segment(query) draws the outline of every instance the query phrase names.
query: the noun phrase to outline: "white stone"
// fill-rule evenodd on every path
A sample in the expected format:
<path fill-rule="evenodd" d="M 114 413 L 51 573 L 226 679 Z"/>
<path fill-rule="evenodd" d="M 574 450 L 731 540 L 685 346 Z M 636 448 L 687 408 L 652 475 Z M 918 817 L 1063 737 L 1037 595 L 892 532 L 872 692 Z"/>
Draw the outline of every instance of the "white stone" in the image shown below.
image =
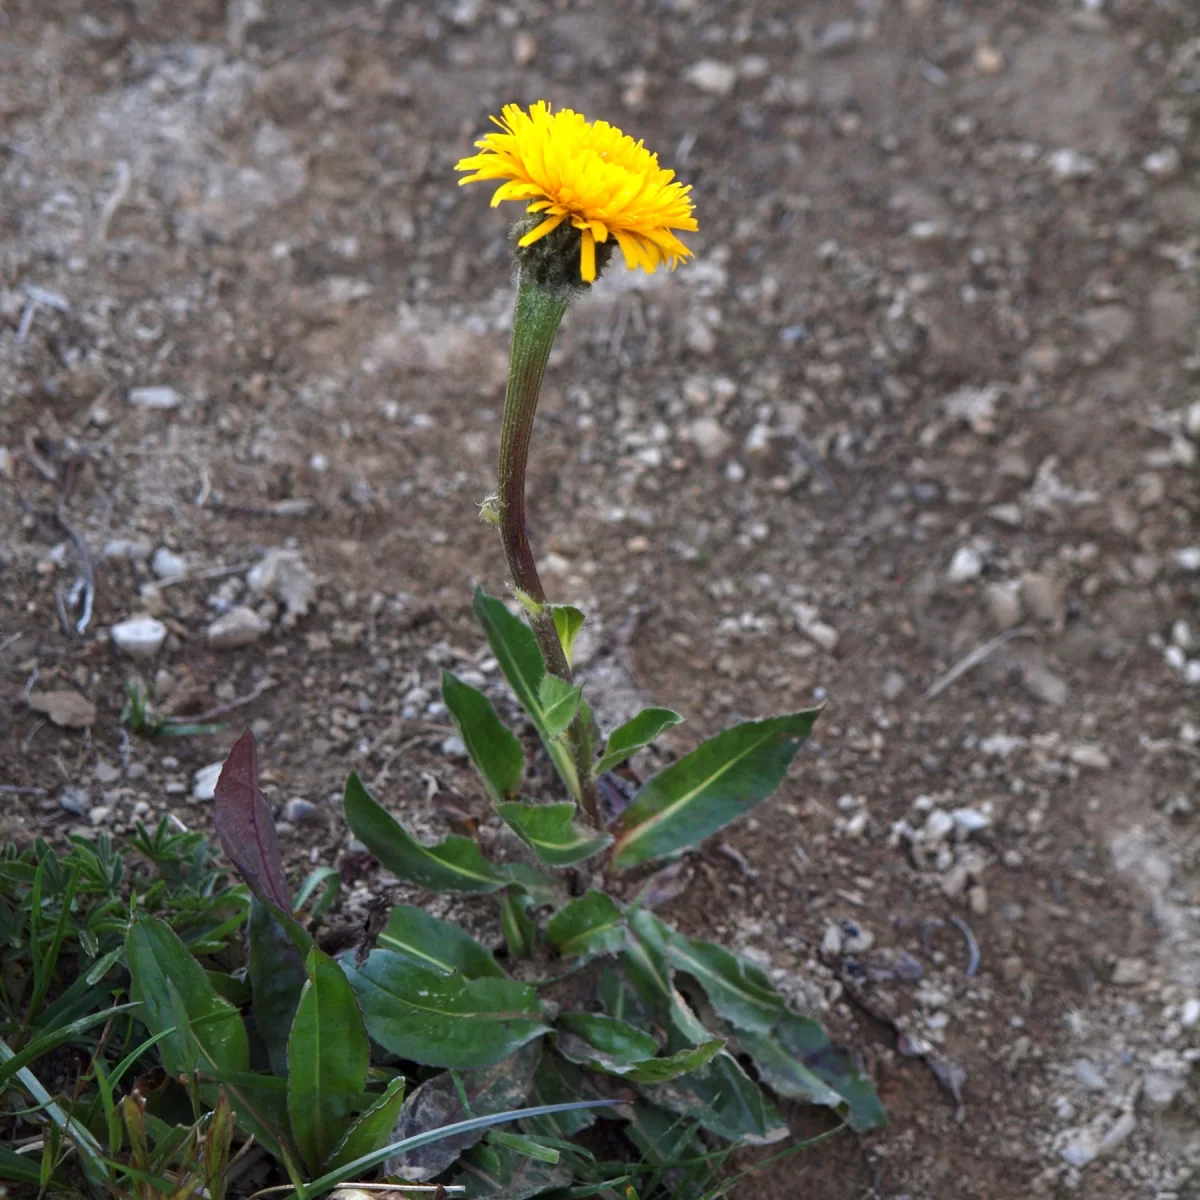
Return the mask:
<path fill-rule="evenodd" d="M 1183 548 L 1177 551 L 1175 556 L 1177 564 L 1181 569 L 1187 572 L 1200 572 L 1200 546 Z"/>
<path fill-rule="evenodd" d="M 853 20 L 841 19 L 832 22 L 821 29 L 814 40 L 814 48 L 818 54 L 829 56 L 845 53 L 855 46 L 859 36 L 858 26 Z"/>
<path fill-rule="evenodd" d="M 206 632 L 206 639 L 211 649 L 218 650 L 226 650 L 240 648 L 254 643 L 270 630 L 270 623 L 253 610 L 245 606 L 237 606 L 211 623 Z"/>
<path fill-rule="evenodd" d="M 1100 771 L 1107 770 L 1111 765 L 1111 759 L 1101 746 L 1094 744 L 1081 744 L 1072 748 L 1070 752 L 1070 760 L 1077 765 L 1088 769 Z"/>
<path fill-rule="evenodd" d="M 956 829 L 966 836 L 982 831 L 991 825 L 990 817 L 976 809 L 965 807 L 954 809 L 950 814 Z"/>
<path fill-rule="evenodd" d="M 704 59 L 693 64 L 685 70 L 684 77 L 693 86 L 704 93 L 723 98 L 729 97 L 735 88 L 737 80 L 737 69 L 732 65 L 711 59 Z"/>
<path fill-rule="evenodd" d="M 1101 1154 L 1108 1154 L 1117 1148 L 1132 1135 L 1136 1128 L 1136 1119 L 1133 1113 L 1126 1111 L 1119 1116 L 1102 1139 L 1099 1147 Z"/>
<path fill-rule="evenodd" d="M 1095 173 L 1096 163 L 1086 155 L 1070 148 L 1066 148 L 1052 152 L 1046 156 L 1046 162 L 1055 179 L 1062 182 L 1086 178 Z"/>
<path fill-rule="evenodd" d="M 160 410 L 171 410 L 179 407 L 181 399 L 177 391 L 173 388 L 166 386 L 145 386 L 131 389 L 127 395 L 128 403 L 137 407 Z"/>
<path fill-rule="evenodd" d="M 150 542 L 143 538 L 119 538 L 109 540 L 105 545 L 102 552 L 103 556 L 106 560 L 126 560 L 136 562 L 143 562 L 151 556 L 152 546 Z"/>
<path fill-rule="evenodd" d="M 1071 1133 L 1058 1153 L 1071 1166 L 1080 1169 L 1088 1165 L 1097 1158 L 1100 1152 L 1100 1142 L 1094 1133 L 1088 1130 L 1078 1130 Z"/>
<path fill-rule="evenodd" d="M 711 417 L 701 417 L 690 423 L 687 428 L 690 439 L 700 454 L 708 460 L 716 459 L 728 451 L 733 442 L 733 438 L 721 425 L 717 420 Z"/>
<path fill-rule="evenodd" d="M 303 798 L 293 798 L 287 801 L 284 811 L 284 819 L 288 822 L 294 824 L 302 824 L 319 820 L 321 814 L 319 808 L 311 802 Z"/>
<path fill-rule="evenodd" d="M 1184 1029 L 1191 1029 L 1200 1024 L 1200 999 L 1193 997 L 1186 1000 L 1181 1010 L 1180 1023 Z"/>
<path fill-rule="evenodd" d="M 1029 740 L 1023 736 L 998 733 L 982 739 L 979 745 L 981 752 L 991 757 L 1008 758 L 1017 751 L 1028 746 Z"/>
<path fill-rule="evenodd" d="M 216 786 L 224 764 L 223 761 L 210 764 L 197 770 L 194 774 L 193 781 L 192 796 L 194 800 L 202 802 L 212 801 L 215 795 Z"/>
<path fill-rule="evenodd" d="M 955 820 L 951 814 L 940 808 L 935 808 L 929 813 L 921 832 L 922 839 L 930 843 L 935 844 L 944 840 L 948 837 L 955 827 Z"/>
<path fill-rule="evenodd" d="M 808 637 L 829 654 L 834 654 L 839 641 L 839 634 L 834 628 L 821 621 L 815 621 L 806 626 L 804 631 Z"/>
<path fill-rule="evenodd" d="M 1061 581 L 1050 575 L 1038 572 L 1026 572 L 1021 579 L 1022 598 L 1026 607 L 1032 616 L 1039 621 L 1048 624 L 1058 624 L 1063 620 L 1065 613 L 1065 592 Z"/>
<path fill-rule="evenodd" d="M 1144 983 L 1148 976 L 1148 969 L 1144 960 L 1137 958 L 1119 958 L 1116 963 L 1112 977 L 1113 984 L 1120 986 L 1135 986 Z"/>
<path fill-rule="evenodd" d="M 1022 613 L 1021 589 L 1019 581 L 1003 581 L 988 584 L 984 592 L 984 599 L 993 622 L 1001 632 L 1014 627 L 1019 623 Z"/>
<path fill-rule="evenodd" d="M 771 433 L 768 425 L 758 423 L 751 428 L 745 440 L 743 448 L 746 455 L 751 458 L 763 456 L 770 448 Z"/>
<path fill-rule="evenodd" d="M 949 232 L 944 223 L 934 220 L 924 220 L 915 222 L 909 227 L 908 234 L 915 242 L 928 243 L 944 240 Z"/>
<path fill-rule="evenodd" d="M 151 569 L 157 578 L 164 580 L 180 579 L 187 573 L 187 564 L 183 558 L 163 545 L 154 554 L 151 564 Z"/>
<path fill-rule="evenodd" d="M 1194 440 L 1200 440 L 1200 400 L 1191 403 L 1187 410 L 1185 418 L 1185 429 L 1188 436 Z"/>
<path fill-rule="evenodd" d="M 1184 668 L 1184 679 L 1187 684 L 1193 686 L 1200 685 L 1200 659 L 1192 659 L 1187 662 Z"/>
<path fill-rule="evenodd" d="M 148 616 L 132 617 L 112 627 L 110 633 L 113 642 L 120 650 L 137 658 L 152 658 L 163 645 L 167 635 L 167 628 L 161 621 Z"/>
<path fill-rule="evenodd" d="M 874 934 L 869 930 L 859 926 L 854 922 L 846 922 L 843 931 L 843 952 L 847 954 L 861 954 L 871 949 L 875 942 Z"/>
<path fill-rule="evenodd" d="M 1169 1109 L 1185 1086 L 1185 1080 L 1176 1075 L 1152 1071 L 1143 1077 L 1141 1095 L 1144 1106 L 1152 1112 L 1164 1112 Z"/>
<path fill-rule="evenodd" d="M 1169 146 L 1159 151 L 1154 152 L 1144 158 L 1142 164 L 1144 170 L 1149 174 L 1158 178 L 1169 178 L 1178 172 L 1181 164 L 1181 157 L 1179 151 L 1173 146 Z"/>
<path fill-rule="evenodd" d="M 73 815 L 82 816 L 91 801 L 86 789 L 76 786 L 66 786 L 63 791 L 60 798 L 60 807 L 65 811 Z"/>
<path fill-rule="evenodd" d="M 983 569 L 983 559 L 978 550 L 970 546 L 963 546 L 956 551 L 947 572 L 948 578 L 952 584 L 961 584 L 978 578 Z"/>

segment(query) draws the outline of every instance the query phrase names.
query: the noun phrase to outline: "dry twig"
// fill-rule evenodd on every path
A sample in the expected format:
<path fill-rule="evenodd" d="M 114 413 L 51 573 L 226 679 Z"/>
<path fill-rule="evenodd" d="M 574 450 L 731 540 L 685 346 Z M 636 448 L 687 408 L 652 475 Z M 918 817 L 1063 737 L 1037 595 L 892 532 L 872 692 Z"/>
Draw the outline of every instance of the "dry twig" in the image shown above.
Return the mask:
<path fill-rule="evenodd" d="M 1039 635 L 1035 629 L 1025 626 L 1006 631 L 973 650 L 956 663 L 936 681 L 922 696 L 922 700 L 930 700 L 939 695 L 958 679 L 984 661 L 993 653 L 1008 642 L 1020 638 L 1038 639 Z"/>

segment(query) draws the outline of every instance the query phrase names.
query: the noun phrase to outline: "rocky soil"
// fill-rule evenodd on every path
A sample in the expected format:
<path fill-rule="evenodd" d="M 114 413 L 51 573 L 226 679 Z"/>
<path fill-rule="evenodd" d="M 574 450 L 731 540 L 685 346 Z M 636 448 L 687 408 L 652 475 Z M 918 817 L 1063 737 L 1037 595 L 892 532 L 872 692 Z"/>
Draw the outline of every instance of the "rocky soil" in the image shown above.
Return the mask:
<path fill-rule="evenodd" d="M 836 1139 L 769 1171 L 746 1195 L 830 1199 L 1200 1196 L 1200 887 L 1200 466 L 1200 12 L 1190 0 L 619 0 L 370 0 L 8 0 L 0 5 L 0 695 L 0 798 L 9 837 L 126 830 L 137 817 L 205 827 L 216 765 L 241 728 L 253 727 L 294 864 L 341 863 L 352 910 L 382 884 L 350 846 L 337 795 L 351 766 L 412 825 L 433 834 L 485 804 L 437 696 L 443 665 L 510 704 L 469 613 L 472 584 L 503 589 L 501 549 L 475 512 L 492 485 L 511 298 L 505 216 L 453 181 L 453 165 L 503 102 L 546 98 L 622 124 L 695 185 L 697 261 L 671 275 L 610 274 L 570 312 L 548 376 L 531 496 L 534 538 L 553 592 L 590 613 L 583 671 L 601 719 L 611 724 L 648 699 L 689 716 L 659 748 L 669 756 L 731 720 L 829 701 L 818 735 L 778 796 L 671 879 L 671 918 L 760 960 L 868 1059 L 894 1118 L 878 1136 Z M 124 688 L 138 678 L 158 715 L 228 722 L 223 735 L 146 740 L 121 726 Z"/>

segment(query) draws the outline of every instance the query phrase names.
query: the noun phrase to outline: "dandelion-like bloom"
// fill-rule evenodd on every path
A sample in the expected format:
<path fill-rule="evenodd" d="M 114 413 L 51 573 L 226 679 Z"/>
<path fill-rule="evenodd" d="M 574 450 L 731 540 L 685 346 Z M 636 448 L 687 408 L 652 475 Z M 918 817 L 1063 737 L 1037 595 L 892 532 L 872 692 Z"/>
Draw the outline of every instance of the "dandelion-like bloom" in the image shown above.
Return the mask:
<path fill-rule="evenodd" d="M 592 123 L 570 108 L 552 112 L 548 103 L 540 100 L 527 111 L 514 104 L 504 106 L 502 119 L 491 118 L 502 132 L 491 132 L 475 143 L 481 152 L 458 161 L 456 169 L 474 172 L 458 182 L 504 180 L 491 199 L 493 207 L 505 200 L 529 200 L 527 211 L 545 218 L 518 241 L 521 247 L 529 246 L 568 221 L 581 233 L 580 276 L 588 284 L 596 279 L 596 245 L 614 237 L 630 270 L 640 266 L 651 273 L 664 264 L 671 268 L 693 253 L 672 232 L 697 230 L 689 187 L 675 181 L 674 172 L 660 167 L 656 155 L 604 120 Z"/>

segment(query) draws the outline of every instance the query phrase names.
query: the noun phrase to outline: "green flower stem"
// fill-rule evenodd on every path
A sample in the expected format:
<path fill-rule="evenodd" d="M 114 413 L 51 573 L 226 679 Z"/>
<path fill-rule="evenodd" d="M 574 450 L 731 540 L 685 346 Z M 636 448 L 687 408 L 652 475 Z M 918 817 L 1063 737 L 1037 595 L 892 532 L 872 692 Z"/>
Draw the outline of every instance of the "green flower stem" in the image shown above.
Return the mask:
<path fill-rule="evenodd" d="M 527 535 L 525 493 L 527 466 L 535 415 L 547 361 L 558 328 L 569 301 L 569 293 L 537 285 L 522 271 L 515 312 L 508 382 L 502 424 L 498 476 L 498 517 L 503 547 L 514 586 L 528 602 L 529 619 L 549 673 L 571 683 L 572 673 L 557 631 Z M 589 779 L 592 753 L 590 731 L 581 710 L 567 732 L 577 781 L 571 790 L 597 828 L 601 821 L 595 790 Z"/>

